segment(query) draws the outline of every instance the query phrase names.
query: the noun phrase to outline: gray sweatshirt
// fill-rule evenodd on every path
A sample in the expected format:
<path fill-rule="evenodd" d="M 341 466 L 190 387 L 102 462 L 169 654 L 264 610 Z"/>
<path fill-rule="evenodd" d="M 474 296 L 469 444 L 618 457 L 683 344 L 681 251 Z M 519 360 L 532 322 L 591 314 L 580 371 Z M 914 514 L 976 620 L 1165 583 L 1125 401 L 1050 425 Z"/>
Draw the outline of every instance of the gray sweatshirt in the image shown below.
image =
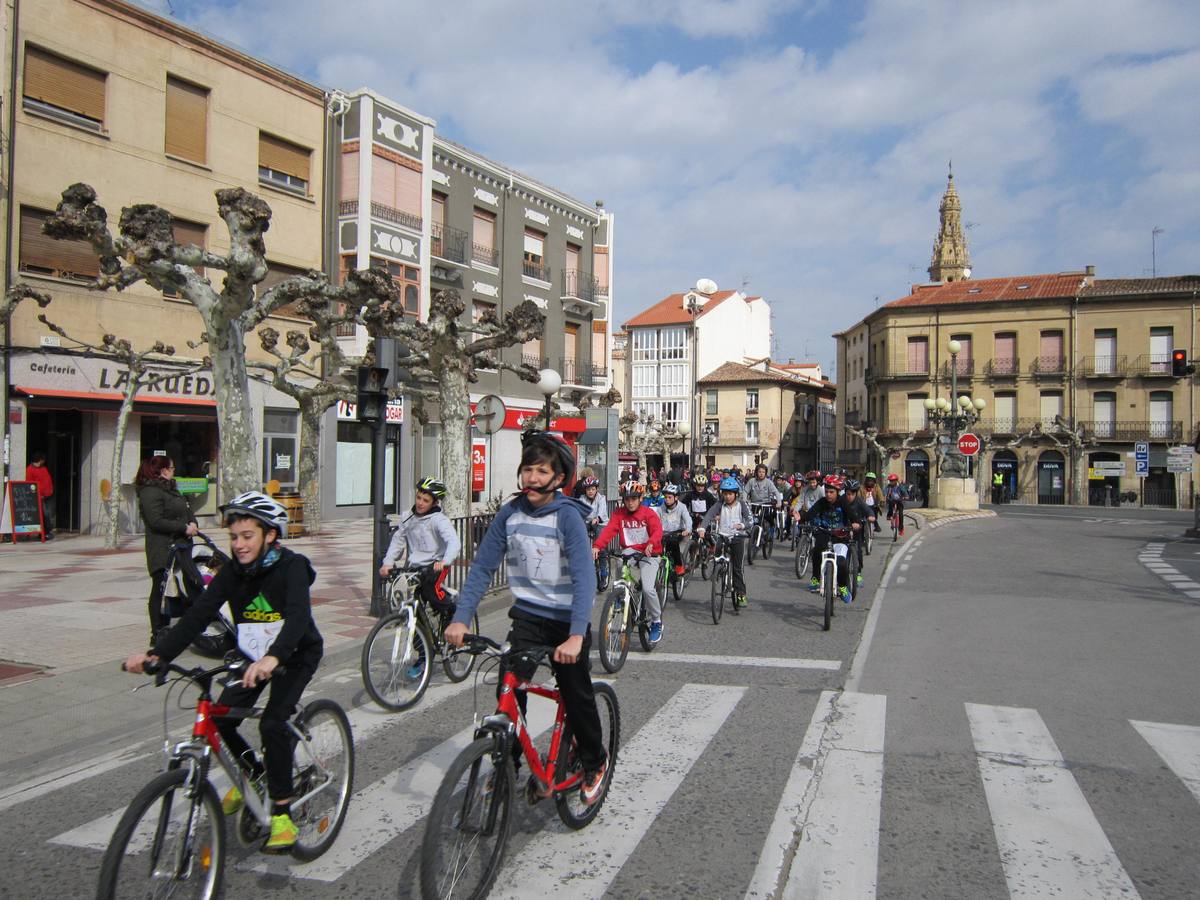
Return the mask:
<path fill-rule="evenodd" d="M 382 564 L 393 565 L 407 543 L 408 549 L 408 566 L 424 566 L 439 561 L 448 566 L 459 556 L 461 544 L 448 517 L 439 510 L 434 510 L 421 517 L 412 511 L 403 516 L 390 542 Z"/>
<path fill-rule="evenodd" d="M 665 505 L 655 508 L 655 512 L 659 515 L 664 533 L 691 531 L 691 517 L 682 504 L 678 501 L 672 509 L 668 509 Z"/>
<path fill-rule="evenodd" d="M 722 501 L 710 507 L 699 527 L 706 531 L 710 531 L 710 526 L 716 518 L 716 529 L 719 534 L 729 537 L 735 537 L 746 532 L 754 522 L 748 505 L 743 499 L 739 498 L 731 506 Z M 736 529 L 735 525 L 739 522 L 743 525 L 743 529 Z"/>
<path fill-rule="evenodd" d="M 777 502 L 782 501 L 782 495 L 779 490 L 769 478 L 759 479 L 751 478 L 743 488 L 743 497 L 747 502 L 759 504 Z"/>

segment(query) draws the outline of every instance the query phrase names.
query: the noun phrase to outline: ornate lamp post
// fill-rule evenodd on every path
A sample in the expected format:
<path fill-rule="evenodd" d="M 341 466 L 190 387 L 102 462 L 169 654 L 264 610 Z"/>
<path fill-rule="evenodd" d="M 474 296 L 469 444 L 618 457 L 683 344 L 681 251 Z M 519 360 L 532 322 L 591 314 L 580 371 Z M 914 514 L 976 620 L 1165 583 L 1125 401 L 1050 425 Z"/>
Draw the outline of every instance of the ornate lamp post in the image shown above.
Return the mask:
<path fill-rule="evenodd" d="M 551 426 L 552 408 L 552 397 L 562 386 L 562 377 L 553 369 L 546 368 L 539 371 L 539 380 L 536 386 L 545 397 L 544 417 L 545 421 L 545 430 L 549 431 Z"/>
<path fill-rule="evenodd" d="M 685 421 L 679 423 L 676 427 L 676 431 L 680 439 L 681 445 L 681 453 L 688 453 L 687 439 L 691 433 L 691 427 L 689 423 Z M 694 466 L 694 451 L 688 457 L 690 466 Z"/>
<path fill-rule="evenodd" d="M 966 459 L 958 448 L 959 435 L 978 420 L 987 403 L 983 399 L 957 393 L 957 355 L 962 349 L 959 341 L 951 339 L 946 346 L 950 356 L 950 398 L 926 398 L 923 402 L 930 424 L 937 430 L 948 434 L 938 434 L 936 438 L 939 449 L 944 448 L 940 455 L 937 492 L 939 504 L 951 508 L 977 508 L 978 498 L 974 488 L 958 483 L 952 488 L 942 482 L 955 479 L 966 480 L 968 468 Z"/>

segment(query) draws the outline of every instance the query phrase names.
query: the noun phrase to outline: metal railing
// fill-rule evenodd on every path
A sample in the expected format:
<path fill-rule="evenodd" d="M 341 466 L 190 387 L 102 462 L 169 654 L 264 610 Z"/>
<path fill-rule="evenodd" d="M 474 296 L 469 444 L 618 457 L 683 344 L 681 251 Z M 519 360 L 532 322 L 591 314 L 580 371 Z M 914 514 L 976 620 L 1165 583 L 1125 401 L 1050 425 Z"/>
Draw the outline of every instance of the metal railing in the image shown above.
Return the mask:
<path fill-rule="evenodd" d="M 1183 421 L 1145 421 L 1091 420 L 1078 422 L 1084 429 L 1085 436 L 1098 440 L 1110 440 L 1120 442 L 1145 441 L 1181 441 L 1183 434 Z"/>
<path fill-rule="evenodd" d="M 994 378 L 1014 378 L 1018 376 L 1020 372 L 1020 360 L 1016 357 L 1009 358 L 993 358 L 986 364 L 985 371 L 988 376 Z"/>
<path fill-rule="evenodd" d="M 1128 367 L 1127 355 L 1109 355 L 1107 356 L 1086 356 L 1081 359 L 1078 371 L 1084 377 L 1096 378 L 1113 377 L 1125 377 Z"/>
<path fill-rule="evenodd" d="M 968 378 L 974 376 L 976 370 L 975 365 L 975 360 L 972 358 L 964 358 L 960 355 L 954 362 L 948 361 L 944 362 L 941 367 L 942 374 L 948 377 L 952 373 L 951 370 L 954 369 L 954 374 L 959 378 Z"/>
<path fill-rule="evenodd" d="M 371 201 L 371 217 L 404 226 L 417 231 L 422 229 L 423 219 L 419 216 L 377 202 Z"/>
<path fill-rule="evenodd" d="M 562 273 L 562 297 L 575 298 L 589 302 L 595 302 L 598 291 L 598 281 L 591 273 L 574 269 L 564 269 Z"/>
<path fill-rule="evenodd" d="M 441 224 L 433 223 L 431 227 L 431 254 L 436 257 L 454 262 L 467 263 L 467 246 L 469 235 L 466 231 Z"/>
<path fill-rule="evenodd" d="M 548 368 L 549 360 L 547 357 L 523 353 L 521 360 L 522 364 L 534 367 L 538 369 Z"/>
<path fill-rule="evenodd" d="M 883 361 L 867 369 L 867 380 L 878 379 L 907 379 L 918 378 L 927 379 L 930 375 L 931 369 L 928 359 L 923 362 L 900 359 Z"/>
<path fill-rule="evenodd" d="M 358 200 L 344 200 L 339 203 L 338 209 L 339 215 L 343 216 L 356 215 L 358 210 Z"/>
<path fill-rule="evenodd" d="M 1037 356 L 1032 362 L 1030 370 L 1033 375 L 1040 377 L 1063 377 L 1066 372 L 1066 360 L 1064 356 L 1059 355 Z"/>
<path fill-rule="evenodd" d="M 592 363 L 569 358 L 559 358 L 560 370 L 564 383 L 587 386 L 592 386 Z"/>
<path fill-rule="evenodd" d="M 472 242 L 472 260 L 476 262 L 494 267 L 499 267 L 499 251 L 489 246 Z"/>
<path fill-rule="evenodd" d="M 533 279 L 545 282 L 550 282 L 551 276 L 550 266 L 530 260 L 523 260 L 522 267 L 523 275 Z"/>
<path fill-rule="evenodd" d="M 1170 353 L 1148 353 L 1137 356 L 1134 366 L 1133 373 L 1143 377 L 1173 377 L 1172 370 L 1172 358 Z"/>

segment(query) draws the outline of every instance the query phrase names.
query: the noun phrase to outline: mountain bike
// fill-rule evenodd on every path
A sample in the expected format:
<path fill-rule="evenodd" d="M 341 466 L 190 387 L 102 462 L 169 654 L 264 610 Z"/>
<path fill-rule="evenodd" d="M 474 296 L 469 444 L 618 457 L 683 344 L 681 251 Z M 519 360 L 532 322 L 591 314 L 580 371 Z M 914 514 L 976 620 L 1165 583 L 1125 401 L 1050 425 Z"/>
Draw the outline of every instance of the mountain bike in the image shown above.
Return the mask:
<path fill-rule="evenodd" d="M 801 523 L 797 523 L 794 544 L 795 557 L 794 562 L 796 577 L 802 581 L 807 578 L 811 565 L 811 552 L 814 544 L 812 528 Z"/>
<path fill-rule="evenodd" d="M 621 555 L 619 572 L 601 612 L 598 644 L 601 664 L 608 673 L 616 673 L 621 669 L 628 653 L 631 628 L 636 626 L 642 647 L 647 652 L 652 652 L 655 646 L 649 639 L 651 620 L 644 601 L 639 565 L 642 560 L 650 558 L 639 552 L 629 551 Z M 656 576 L 656 582 L 661 584 L 662 575 L 661 570 Z"/>
<path fill-rule="evenodd" d="M 872 552 L 873 544 L 874 523 L 868 519 L 862 523 L 863 533 L 863 549 L 866 556 L 870 556 Z M 873 506 L 871 509 L 873 514 L 874 509 Z"/>
<path fill-rule="evenodd" d="M 732 539 L 718 533 L 714 535 L 712 574 L 710 581 L 710 610 L 714 625 L 719 624 L 723 611 L 726 599 L 730 599 L 730 606 L 734 613 L 738 614 L 738 607 L 732 600 L 732 566 L 730 554 Z"/>
<path fill-rule="evenodd" d="M 244 808 L 238 813 L 236 836 L 246 848 L 261 848 L 270 832 L 271 804 L 264 779 L 251 778 L 221 738 L 214 720 L 225 717 L 261 718 L 263 707 L 233 708 L 212 701 L 212 682 L 218 675 L 239 672 L 247 660 L 241 659 L 210 669 L 187 669 L 172 663 L 144 666 L 156 686 L 167 685 L 170 672 L 179 676 L 169 684 L 191 684 L 200 688 L 191 738 L 167 750 L 167 766 L 136 795 L 118 823 L 102 860 L 97 897 L 103 899 L 132 896 L 159 897 L 182 895 L 212 898 L 220 895 L 225 858 L 225 814 L 210 775 L 214 758 L 244 798 Z M 301 707 L 287 724 L 294 740 L 295 799 L 291 803 L 291 816 L 301 833 L 290 854 L 307 862 L 323 855 L 337 837 L 347 811 L 354 775 L 354 749 L 349 721 L 341 707 L 329 699 L 318 699 Z M 172 696 L 169 689 L 164 702 L 164 734 Z"/>
<path fill-rule="evenodd" d="M 774 507 L 769 503 L 750 503 L 753 522 L 747 546 L 747 563 L 752 565 L 755 554 L 761 549 L 764 560 L 769 559 L 774 540 L 774 535 L 772 526 Z"/>
<path fill-rule="evenodd" d="M 698 569 L 703 580 L 708 580 L 712 556 L 712 549 L 709 539 L 701 540 L 694 537 L 689 546 L 686 561 L 690 580 L 693 573 Z M 694 534 L 696 526 L 692 528 Z"/>
<path fill-rule="evenodd" d="M 419 596 L 418 583 L 427 566 L 394 568 L 384 590 L 388 609 L 368 634 L 361 653 L 360 667 L 364 687 L 375 702 L 389 711 L 400 711 L 413 706 L 421 699 L 429 684 L 432 669 L 431 662 L 435 653 L 441 657 L 444 672 L 451 681 L 460 682 L 469 676 L 475 657 L 448 653 L 449 647 L 444 638 L 444 632 L 450 621 L 452 604 L 444 611 L 434 610 Z M 469 628 L 478 633 L 478 615 L 473 615 Z"/>
<path fill-rule="evenodd" d="M 675 572 L 670 555 L 665 552 L 666 541 L 673 540 L 680 544 L 683 539 L 682 533 L 669 533 L 663 535 L 664 547 L 658 582 L 661 597 L 666 601 L 668 588 L 676 603 L 681 602 L 691 578 L 691 569 L 685 565 L 683 574 Z"/>
<path fill-rule="evenodd" d="M 530 772 L 524 795 L 530 806 L 553 796 L 560 819 L 570 829 L 581 829 L 594 820 L 603 805 L 617 764 L 620 735 L 620 713 L 615 691 L 604 682 L 593 683 L 607 757 L 600 795 L 591 805 L 583 799 L 582 788 L 585 776 L 559 690 L 522 680 L 514 671 L 514 664 L 550 666 L 553 646 L 513 652 L 486 637 L 467 634 L 462 652 L 473 656 L 485 654 L 503 662 L 495 713 L 482 717 L 473 740 L 450 765 L 434 799 L 427 821 L 421 849 L 419 877 L 424 898 L 480 898 L 486 896 L 502 864 L 511 825 L 516 782 L 514 751 L 522 753 Z M 558 704 L 547 753 L 534 746 L 515 695 L 519 690 Z"/>
<path fill-rule="evenodd" d="M 892 535 L 893 542 L 898 541 L 899 532 L 903 526 L 903 511 L 899 503 L 892 503 L 888 517 Z"/>
<path fill-rule="evenodd" d="M 607 549 L 601 551 L 595 562 L 597 593 L 604 592 L 608 587 L 610 575 L 609 555 Z M 601 530 L 601 525 L 597 524 L 588 526 L 589 542 L 594 542 Z"/>
<path fill-rule="evenodd" d="M 822 599 L 823 607 L 823 631 L 829 631 L 831 627 L 831 620 L 834 616 L 834 603 L 838 593 L 837 576 L 837 559 L 839 555 L 836 549 L 839 545 L 846 547 L 847 557 L 851 556 L 848 544 L 849 538 L 842 529 L 833 530 L 807 524 L 806 529 L 813 533 L 819 532 L 829 535 L 829 540 L 821 555 L 821 562 L 819 572 L 819 595 Z"/>

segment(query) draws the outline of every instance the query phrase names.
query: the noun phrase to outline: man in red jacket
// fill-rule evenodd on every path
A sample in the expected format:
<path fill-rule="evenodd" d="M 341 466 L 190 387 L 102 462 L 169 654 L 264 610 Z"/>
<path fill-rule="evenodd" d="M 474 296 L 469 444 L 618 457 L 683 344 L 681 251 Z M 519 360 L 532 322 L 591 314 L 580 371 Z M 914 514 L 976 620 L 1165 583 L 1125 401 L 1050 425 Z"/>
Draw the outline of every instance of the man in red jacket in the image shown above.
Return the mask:
<path fill-rule="evenodd" d="M 40 451 L 35 451 L 31 456 L 26 471 L 26 480 L 37 484 L 45 537 L 50 540 L 54 537 L 53 530 L 54 524 L 53 505 L 47 502 L 53 495 L 54 490 L 52 477 L 46 465 L 46 454 Z"/>
<path fill-rule="evenodd" d="M 593 543 L 593 556 L 597 557 L 602 549 L 619 533 L 621 550 L 642 552 L 645 556 L 639 566 L 645 604 L 651 618 L 650 641 L 655 644 L 661 640 L 663 629 L 661 618 L 661 602 L 657 595 L 655 583 L 659 568 L 663 533 L 659 514 L 651 507 L 642 505 L 645 488 L 640 483 L 630 482 L 621 486 L 622 506 L 614 509 L 612 517 Z"/>

